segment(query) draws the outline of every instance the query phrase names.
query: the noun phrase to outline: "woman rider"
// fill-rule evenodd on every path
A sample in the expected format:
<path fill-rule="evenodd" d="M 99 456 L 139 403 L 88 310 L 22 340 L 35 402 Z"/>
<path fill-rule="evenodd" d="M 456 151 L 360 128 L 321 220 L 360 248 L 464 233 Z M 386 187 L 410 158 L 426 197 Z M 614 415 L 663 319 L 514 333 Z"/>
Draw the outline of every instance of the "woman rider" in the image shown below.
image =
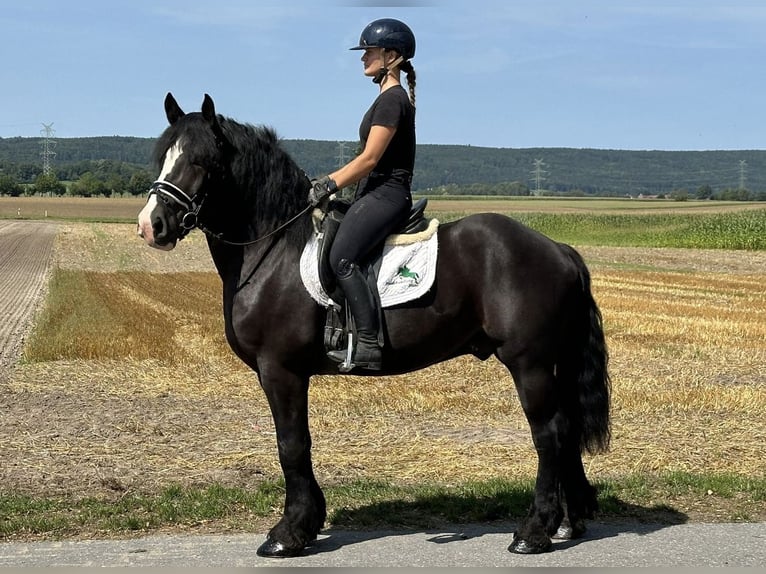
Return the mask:
<path fill-rule="evenodd" d="M 410 61 L 415 53 L 415 38 L 409 27 L 401 21 L 393 19 L 380 19 L 372 22 L 362 31 L 359 44 L 350 50 L 363 50 L 364 74 L 379 86 L 379 94 L 363 117 L 360 127 L 361 153 L 338 170 L 312 183 L 309 199 L 314 205 L 339 189 L 357 183 L 354 200 L 343 219 L 330 251 L 330 264 L 344 293 L 356 325 L 357 339 L 350 366 L 346 370 L 355 367 L 371 370 L 381 370 L 382 360 L 378 298 L 371 290 L 362 268 L 375 248 L 408 217 L 412 204 L 410 189 L 415 157 L 415 72 Z M 334 360 L 345 361 L 345 352 L 333 351 L 328 354 Z M 409 92 L 405 91 L 400 82 L 401 71 L 405 71 Z"/>

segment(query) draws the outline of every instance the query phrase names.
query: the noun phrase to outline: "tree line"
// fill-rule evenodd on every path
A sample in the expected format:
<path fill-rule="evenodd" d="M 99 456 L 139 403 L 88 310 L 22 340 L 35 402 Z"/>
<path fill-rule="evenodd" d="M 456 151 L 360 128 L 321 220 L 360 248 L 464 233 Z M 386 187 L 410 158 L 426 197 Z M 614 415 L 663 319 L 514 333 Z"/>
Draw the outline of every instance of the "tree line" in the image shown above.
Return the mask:
<path fill-rule="evenodd" d="M 766 150 L 681 151 L 636 151 L 562 148 L 486 148 L 472 146 L 418 144 L 413 189 L 415 193 L 437 195 L 492 195 L 633 196 L 666 197 L 678 200 L 691 198 L 712 199 L 766 200 Z M 41 156 L 42 138 L 0 138 L 0 195 L 64 195 L 95 196 L 140 195 L 146 192 L 158 169 L 150 164 L 154 138 L 110 137 L 56 139 L 50 173 L 44 176 Z M 282 140 L 283 146 L 310 177 L 322 176 L 353 156 L 358 146 L 357 142 L 335 142 L 312 140 Z"/>
<path fill-rule="evenodd" d="M 27 195 L 62 196 L 66 195 L 88 197 L 137 196 L 146 192 L 154 179 L 148 168 L 111 160 L 102 160 L 95 162 L 91 161 L 81 162 L 67 166 L 56 166 L 46 175 L 40 167 L 29 164 L 4 164 L 0 161 L 0 195 L 16 196 Z"/>

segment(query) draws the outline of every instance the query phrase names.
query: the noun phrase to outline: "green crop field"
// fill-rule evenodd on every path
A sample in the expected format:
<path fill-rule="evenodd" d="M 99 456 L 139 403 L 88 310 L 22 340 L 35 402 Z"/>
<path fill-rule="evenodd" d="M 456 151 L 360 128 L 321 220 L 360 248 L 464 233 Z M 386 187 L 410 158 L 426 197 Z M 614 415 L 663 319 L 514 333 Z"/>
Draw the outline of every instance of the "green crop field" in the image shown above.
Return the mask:
<path fill-rule="evenodd" d="M 429 197 L 427 215 L 445 222 L 474 213 L 488 211 L 507 214 L 559 241 L 579 245 L 601 245 L 647 247 L 668 247 L 759 250 L 766 249 L 766 204 L 755 202 L 731 202 L 650 200 L 562 198 L 489 198 L 463 197 L 446 199 Z M 145 200 L 141 198 L 43 198 L 33 197 L 11 198 L 2 197 L 0 201 L 0 217 L 7 218 L 122 222 L 134 221 Z"/>

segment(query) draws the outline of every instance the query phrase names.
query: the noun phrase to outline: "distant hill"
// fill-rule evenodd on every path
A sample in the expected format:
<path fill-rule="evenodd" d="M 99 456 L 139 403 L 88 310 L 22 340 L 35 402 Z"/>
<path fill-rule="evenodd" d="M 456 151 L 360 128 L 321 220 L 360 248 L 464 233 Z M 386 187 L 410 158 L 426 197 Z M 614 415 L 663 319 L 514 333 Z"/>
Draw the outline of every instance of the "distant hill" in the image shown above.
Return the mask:
<path fill-rule="evenodd" d="M 68 138 L 55 138 L 53 150 L 56 154 L 52 164 L 68 164 L 92 160 L 114 160 L 144 166 L 148 166 L 150 155 L 155 139 L 117 136 L 106 136 L 102 137 Z M 42 138 L 18 138 L 0 138 L 0 163 L 7 161 L 13 163 L 37 163 L 41 162 Z"/>
<path fill-rule="evenodd" d="M 558 148 L 491 148 L 470 146 L 420 144 L 418 148 L 413 189 L 418 192 L 445 193 L 456 187 L 477 184 L 494 186 L 490 192 L 502 194 L 514 181 L 535 191 L 538 185 L 544 190 L 598 195 L 657 194 L 683 189 L 693 193 L 702 186 L 709 186 L 714 191 L 738 188 L 742 180 L 748 190 L 766 192 L 766 150 L 716 151 L 640 151 Z M 73 164 L 105 160 L 124 163 L 149 170 L 150 156 L 155 140 L 151 138 L 107 136 L 99 137 L 55 139 L 53 169 Z M 284 147 L 310 176 L 318 176 L 334 169 L 342 159 L 349 160 L 358 143 L 309 140 L 284 140 Z M 0 169 L 9 164 L 41 165 L 41 138 L 0 138 Z"/>

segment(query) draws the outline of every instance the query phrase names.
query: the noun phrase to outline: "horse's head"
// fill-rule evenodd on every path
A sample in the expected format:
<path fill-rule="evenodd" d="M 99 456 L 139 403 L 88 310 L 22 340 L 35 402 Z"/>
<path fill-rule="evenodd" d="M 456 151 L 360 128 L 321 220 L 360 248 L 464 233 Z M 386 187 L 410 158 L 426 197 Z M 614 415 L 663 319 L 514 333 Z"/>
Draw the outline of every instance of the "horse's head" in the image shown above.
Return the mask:
<path fill-rule="evenodd" d="M 310 180 L 283 148 L 275 131 L 268 127 L 243 124 L 217 114 L 212 98 L 205 94 L 200 112 L 184 113 L 170 92 L 165 99 L 165 110 L 169 124 L 155 145 L 154 161 L 160 168 L 160 174 L 149 190 L 147 201 L 138 218 L 138 233 L 151 247 L 170 250 L 196 226 L 219 242 L 231 245 L 248 245 L 282 230 L 292 246 L 303 246 L 312 231 L 307 199 Z"/>
<path fill-rule="evenodd" d="M 161 167 L 159 177 L 151 186 L 146 204 L 138 215 L 138 233 L 149 246 L 164 250 L 173 249 L 178 241 L 197 225 L 197 217 L 214 181 L 220 178 L 227 143 L 216 114 L 213 100 L 206 93 L 200 112 L 185 114 L 172 95 L 168 93 L 165 99 L 165 112 L 170 125 L 160 137 L 156 146 L 155 155 L 157 162 Z"/>

